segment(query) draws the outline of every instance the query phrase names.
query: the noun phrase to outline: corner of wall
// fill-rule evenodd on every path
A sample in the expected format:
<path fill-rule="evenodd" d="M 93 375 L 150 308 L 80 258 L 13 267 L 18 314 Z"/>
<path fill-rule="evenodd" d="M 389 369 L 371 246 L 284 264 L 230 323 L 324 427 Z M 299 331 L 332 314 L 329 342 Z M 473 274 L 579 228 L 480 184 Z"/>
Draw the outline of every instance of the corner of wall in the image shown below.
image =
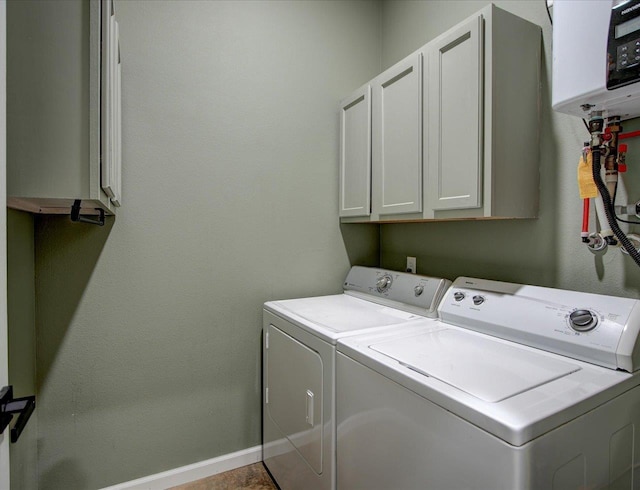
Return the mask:
<path fill-rule="evenodd" d="M 15 397 L 28 396 L 36 393 L 36 343 L 35 320 L 35 270 L 34 217 L 28 213 L 7 209 L 7 299 L 9 350 L 9 382 L 14 388 Z M 11 488 L 18 488 L 28 490 L 37 488 L 37 413 L 37 409 L 31 417 L 17 444 L 11 444 L 10 449 L 11 466 L 10 470 Z"/>

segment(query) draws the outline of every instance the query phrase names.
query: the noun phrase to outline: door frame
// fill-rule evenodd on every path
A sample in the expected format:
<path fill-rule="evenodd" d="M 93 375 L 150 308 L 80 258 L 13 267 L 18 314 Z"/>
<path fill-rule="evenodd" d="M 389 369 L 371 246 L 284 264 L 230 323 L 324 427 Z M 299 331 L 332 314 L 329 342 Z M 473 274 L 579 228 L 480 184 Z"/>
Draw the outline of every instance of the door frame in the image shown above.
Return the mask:
<path fill-rule="evenodd" d="M 7 322 L 7 286 L 6 209 L 5 205 L 5 211 L 0 213 L 0 387 L 8 385 L 8 345 Z M 0 203 L 6 203 L 6 0 L 0 0 Z M 10 488 L 9 461 L 9 431 L 7 430 L 0 437 L 0 488 L 5 489 Z"/>

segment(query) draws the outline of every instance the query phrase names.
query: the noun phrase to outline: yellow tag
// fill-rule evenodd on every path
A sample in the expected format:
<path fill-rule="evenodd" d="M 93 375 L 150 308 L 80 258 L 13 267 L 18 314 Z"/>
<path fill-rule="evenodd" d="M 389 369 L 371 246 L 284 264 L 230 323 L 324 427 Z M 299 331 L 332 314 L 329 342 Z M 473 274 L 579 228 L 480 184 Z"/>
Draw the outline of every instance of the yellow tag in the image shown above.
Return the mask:
<path fill-rule="evenodd" d="M 592 159 L 591 152 L 588 152 L 586 162 L 583 156 L 581 156 L 578 166 L 577 174 L 580 198 L 582 199 L 598 197 L 598 190 L 593 180 L 592 169 Z"/>

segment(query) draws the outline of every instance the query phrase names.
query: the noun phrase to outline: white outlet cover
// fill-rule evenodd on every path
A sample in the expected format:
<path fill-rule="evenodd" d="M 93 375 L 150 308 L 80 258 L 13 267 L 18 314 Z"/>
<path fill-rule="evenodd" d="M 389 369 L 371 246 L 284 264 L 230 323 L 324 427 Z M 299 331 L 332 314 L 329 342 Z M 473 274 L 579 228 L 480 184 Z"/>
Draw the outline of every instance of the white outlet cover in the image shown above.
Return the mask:
<path fill-rule="evenodd" d="M 414 257 L 407 257 L 406 268 L 406 272 L 416 273 L 416 258 Z"/>

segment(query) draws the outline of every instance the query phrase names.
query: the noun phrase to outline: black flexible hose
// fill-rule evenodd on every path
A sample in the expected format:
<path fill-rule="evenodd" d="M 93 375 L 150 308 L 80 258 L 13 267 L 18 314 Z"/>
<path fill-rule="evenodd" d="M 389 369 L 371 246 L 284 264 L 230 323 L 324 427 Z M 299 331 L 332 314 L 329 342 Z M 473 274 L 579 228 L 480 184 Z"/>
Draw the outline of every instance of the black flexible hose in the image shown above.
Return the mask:
<path fill-rule="evenodd" d="M 625 234 L 619 227 L 617 223 L 614 215 L 612 215 L 613 204 L 610 195 L 606 186 L 602 180 L 600 160 L 601 157 L 599 149 L 593 147 L 592 152 L 593 165 L 592 166 L 593 179 L 603 200 L 605 213 L 609 226 L 624 248 L 634 260 L 639 267 L 640 265 L 640 254 Z"/>

